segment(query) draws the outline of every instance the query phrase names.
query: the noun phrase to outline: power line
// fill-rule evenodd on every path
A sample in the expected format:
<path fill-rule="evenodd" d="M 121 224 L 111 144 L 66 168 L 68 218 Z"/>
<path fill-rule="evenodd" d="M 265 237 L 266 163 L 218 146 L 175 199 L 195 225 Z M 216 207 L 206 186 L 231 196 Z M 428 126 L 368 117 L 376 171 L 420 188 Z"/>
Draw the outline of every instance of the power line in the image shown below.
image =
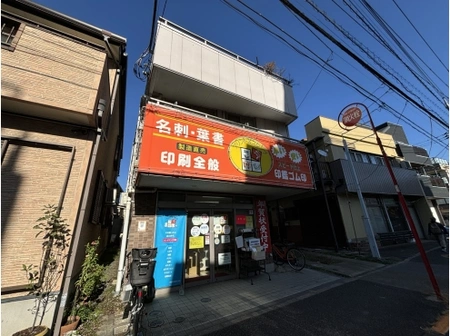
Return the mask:
<path fill-rule="evenodd" d="M 161 16 L 164 17 L 166 8 L 168 1 L 169 0 L 165 0 Z"/>
<path fill-rule="evenodd" d="M 395 32 L 373 7 L 364 0 L 362 0 L 365 7 L 383 29 L 401 50 L 402 51 L 425 78 L 419 76 L 409 65 L 405 63 L 403 59 L 385 42 L 386 46 L 391 52 L 413 75 L 430 93 L 442 103 L 445 103 L 441 100 L 446 97 L 444 93 L 438 88 L 436 84 L 432 82 L 430 78 L 411 56 L 406 50 L 397 38 Z M 441 97 L 436 96 L 430 89 L 422 80 L 422 79 L 432 86 L 441 96 Z"/>
<path fill-rule="evenodd" d="M 393 114 L 394 116 L 398 116 L 399 114 L 396 110 L 378 98 L 373 98 L 374 94 L 361 87 L 358 83 L 351 79 L 348 75 L 337 69 L 320 57 L 307 47 L 279 27 L 267 18 L 258 13 L 257 14 L 272 25 L 296 42 L 303 46 L 320 60 L 322 63 L 319 62 L 301 51 L 284 38 L 269 29 L 241 10 L 231 4 L 226 0 L 220 0 L 224 3 L 235 10 L 240 14 L 253 23 L 268 33 L 278 38 L 295 51 L 320 67 L 324 69 L 331 75 L 346 85 L 351 87 L 363 96 L 367 98 Z M 406 117 L 404 117 L 405 123 L 424 135 L 427 136 L 433 136 L 429 134 L 418 125 Z M 441 143 L 442 147 L 446 145 Z"/>
<path fill-rule="evenodd" d="M 348 0 L 343 0 L 345 4 L 361 21 L 370 31 L 369 35 L 372 35 L 375 39 L 375 40 L 391 52 L 391 49 L 387 43 L 384 39 L 373 27 L 369 25 L 368 20 L 364 18 L 362 12 L 361 14 L 346 1 Z M 435 73 L 421 57 L 415 52 L 413 48 L 411 48 L 394 30 L 393 32 L 399 40 L 403 42 L 403 43 L 422 63 L 424 65 L 435 75 L 437 79 L 448 88 L 448 83 L 444 82 L 439 75 Z M 340 7 L 346 14 L 354 20 L 353 17 Z M 367 31 L 364 26 L 363 28 L 366 32 Z M 339 6 L 338 4 L 335 5 Z"/>
<path fill-rule="evenodd" d="M 298 110 L 303 103 L 307 97 L 310 91 L 311 91 L 319 77 L 322 72 L 324 68 L 321 68 L 319 72 L 313 82 L 311 86 L 298 106 L 297 105 L 296 111 L 298 111 Z M 326 62 L 327 63 L 332 60 L 333 51 L 330 55 Z"/>
<path fill-rule="evenodd" d="M 323 35 L 330 40 L 336 45 L 350 56 L 355 60 L 363 67 L 378 79 L 383 82 L 390 87 L 400 95 L 411 102 L 441 125 L 448 129 L 449 128 L 449 124 L 432 113 L 428 111 L 425 107 L 409 96 L 399 88 L 365 62 L 341 43 L 310 19 L 303 13 L 297 8 L 291 4 L 288 0 L 280 0 L 284 6 L 292 11 L 299 16 Z"/>
<path fill-rule="evenodd" d="M 414 25 L 403 11 L 396 2 L 397 1 L 393 0 L 393 2 L 407 20 L 411 25 L 413 28 L 421 38 L 422 40 L 428 47 L 431 51 L 436 57 L 439 61 L 444 67 L 447 71 L 448 73 L 449 69 L 447 67 L 441 60 L 431 47 L 426 41 Z"/>
<path fill-rule="evenodd" d="M 135 63 L 133 69 L 135 76 L 139 79 L 143 81 L 147 81 L 147 71 L 149 67 L 149 64 L 142 63 L 147 60 L 147 59 L 152 50 L 152 45 L 154 41 L 154 31 L 156 24 L 156 17 L 158 5 L 158 0 L 154 0 L 153 14 L 152 21 L 152 25 L 150 37 L 148 46 L 146 48 Z"/>
<path fill-rule="evenodd" d="M 417 95 L 410 90 L 405 84 L 407 83 L 423 95 L 416 87 L 403 77 L 389 65 L 355 38 L 348 32 L 341 27 L 324 12 L 320 9 L 311 0 L 307 0 L 308 3 L 315 8 L 315 10 L 323 16 L 346 37 L 350 40 L 362 51 L 373 60 L 373 61 L 390 75 L 397 80 L 398 83 L 406 89 L 410 93 L 420 100 L 423 105 L 423 100 Z M 432 92 L 423 82 L 411 68 L 404 62 L 401 59 L 389 45 L 385 41 L 385 43 L 388 48 L 412 73 L 416 78 L 438 101 L 443 103 L 442 98 L 444 97 L 439 97 Z M 384 27 L 385 30 L 388 29 Z M 424 97 L 428 99 L 425 95 Z"/>

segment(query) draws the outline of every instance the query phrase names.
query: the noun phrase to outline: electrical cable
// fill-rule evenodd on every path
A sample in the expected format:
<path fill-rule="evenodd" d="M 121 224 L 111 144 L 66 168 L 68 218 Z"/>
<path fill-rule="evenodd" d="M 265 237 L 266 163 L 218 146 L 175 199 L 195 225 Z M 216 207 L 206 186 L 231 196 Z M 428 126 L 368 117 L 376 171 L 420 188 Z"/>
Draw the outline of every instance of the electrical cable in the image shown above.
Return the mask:
<path fill-rule="evenodd" d="M 419 70 L 425 78 L 419 78 L 419 75 L 408 65 L 404 61 L 389 45 L 389 49 L 391 52 L 413 75 L 429 92 L 439 100 L 444 98 L 448 98 L 437 86 L 428 76 L 412 57 L 410 55 L 396 37 L 395 32 L 370 4 L 368 4 L 366 0 L 362 0 L 365 7 L 383 29 L 396 44 L 401 50 Z M 442 96 L 438 98 L 422 80 L 425 80 Z"/>
<path fill-rule="evenodd" d="M 158 5 L 158 0 L 154 0 L 152 23 L 151 33 L 148 46 L 146 48 L 135 63 L 133 69 L 135 76 L 142 81 L 146 81 L 148 72 L 147 71 L 149 67 L 148 63 L 143 65 L 142 63 L 149 55 L 152 51 L 152 46 L 154 39 L 154 32 L 156 25 L 156 17 Z"/>
<path fill-rule="evenodd" d="M 446 70 L 449 72 L 449 70 L 442 61 L 437 55 L 431 47 L 423 37 L 414 25 L 403 11 L 399 6 L 395 0 L 392 0 L 395 5 L 400 11 L 421 38 L 422 40 L 428 47 L 436 57 Z"/>
<path fill-rule="evenodd" d="M 379 104 L 388 111 L 397 116 L 400 115 L 394 109 L 384 102 L 378 99 L 379 98 L 375 99 L 369 96 L 371 93 L 366 90 L 353 80 L 344 73 L 327 63 L 327 69 L 323 65 L 327 62 L 314 53 L 323 63 L 322 65 L 316 60 L 312 59 L 312 58 L 301 51 L 285 39 L 279 35 L 275 33 L 252 18 L 248 15 L 229 3 L 225 0 L 220 0 L 224 3 L 235 10 L 262 29 L 272 35 L 277 37 L 290 47 L 295 51 L 326 70 L 333 76 L 345 84 L 351 87 L 365 97 L 368 97 L 370 100 Z M 421 127 L 417 125 L 412 121 L 404 116 L 405 123 L 409 125 L 416 130 L 426 136 L 430 136 L 432 135 L 427 135 L 425 130 L 421 130 Z M 289 35 L 289 34 L 285 33 L 300 44 L 302 44 Z M 264 19 L 267 20 L 276 27 L 278 27 L 266 18 Z M 332 72 L 331 70 L 335 71 L 336 73 Z M 347 81 L 343 79 L 346 77 Z M 308 50 L 310 49 L 305 46 Z"/>
<path fill-rule="evenodd" d="M 384 38 L 380 35 L 378 31 L 368 23 L 367 19 L 364 18 L 362 13 L 358 13 L 358 11 L 349 4 L 347 0 L 343 0 L 345 4 L 361 21 L 370 31 L 369 35 L 375 38 L 375 40 L 388 50 L 391 51 L 391 47 L 387 43 Z M 448 88 L 448 83 L 444 82 L 439 75 L 437 75 L 419 55 L 402 39 L 400 35 L 398 35 L 393 29 L 392 31 L 394 35 L 416 56 L 436 77 L 438 79 Z M 340 8 L 350 17 L 354 20 L 356 20 L 344 10 L 336 2 L 336 5 Z M 366 32 L 368 31 L 364 26 L 363 28 Z M 409 55 L 408 58 L 413 59 Z M 423 74 L 425 72 L 422 70 Z M 361 25 L 357 22 L 361 27 Z M 405 50 L 405 54 L 407 54 Z M 332 1 L 335 2 L 335 0 Z"/>
<path fill-rule="evenodd" d="M 164 17 L 166 8 L 168 1 L 169 0 L 165 0 L 163 7 L 162 13 L 161 16 Z"/>
<path fill-rule="evenodd" d="M 364 68 L 377 78 L 382 82 L 383 82 L 393 90 L 405 99 L 408 100 L 432 118 L 438 123 L 442 126 L 447 129 L 449 128 L 449 124 L 432 113 L 428 111 L 425 107 L 409 96 L 405 92 L 399 88 L 386 78 L 370 66 L 359 57 L 347 48 L 310 19 L 306 15 L 300 11 L 287 0 L 280 0 L 284 6 L 292 11 L 303 19 L 317 30 L 323 35 L 329 39 L 341 49 L 354 59 Z"/>
<path fill-rule="evenodd" d="M 380 166 L 384 166 L 384 163 L 383 165 L 379 164 L 376 169 L 375 169 L 367 176 L 363 179 L 359 181 L 360 183 L 366 180 L 372 176 L 378 169 Z M 402 117 L 405 110 L 408 102 L 405 102 L 404 108 L 403 109 L 397 122 L 397 125 Z M 390 141 L 394 140 L 394 136 L 397 129 L 397 127 L 394 131 L 394 133 L 392 135 L 392 140 Z M 374 136 L 376 134 L 371 134 L 371 136 Z M 361 139 L 361 140 L 366 138 L 370 136 L 368 136 L 366 137 Z M 390 143 L 389 141 L 389 143 L 388 146 Z"/>
<path fill-rule="evenodd" d="M 423 106 L 424 104 L 422 99 L 412 92 L 405 84 L 406 83 L 415 88 L 417 92 L 421 92 L 419 90 L 390 66 L 379 57 L 371 51 L 355 38 L 347 31 L 340 26 L 333 20 L 311 0 L 306 0 L 311 6 L 332 24 L 347 38 L 351 40 L 357 47 L 367 55 L 379 66 L 397 80 L 398 83 L 402 86 L 410 93 L 420 100 Z M 413 74 L 427 89 L 440 103 L 443 103 L 442 98 L 435 95 L 422 81 L 414 72 Z M 423 107 L 422 105 L 424 113 L 432 113 Z M 360 60 L 365 64 L 370 67 L 370 66 L 361 59 Z M 380 77 L 381 75 L 372 68 Z M 440 119 L 441 121 L 445 123 L 444 119 Z M 411 69 L 405 64 L 410 71 Z M 393 75 L 394 71 L 397 75 Z M 386 69 L 390 68 L 391 70 Z M 358 57 L 357 55 L 354 56 Z"/>
<path fill-rule="evenodd" d="M 311 86 L 298 106 L 297 105 L 296 111 L 298 111 L 301 106 L 314 86 L 319 77 L 323 70 L 323 68 L 321 68 L 319 72 L 313 82 Z M 326 62 L 327 63 L 332 60 L 333 51 L 330 55 Z"/>

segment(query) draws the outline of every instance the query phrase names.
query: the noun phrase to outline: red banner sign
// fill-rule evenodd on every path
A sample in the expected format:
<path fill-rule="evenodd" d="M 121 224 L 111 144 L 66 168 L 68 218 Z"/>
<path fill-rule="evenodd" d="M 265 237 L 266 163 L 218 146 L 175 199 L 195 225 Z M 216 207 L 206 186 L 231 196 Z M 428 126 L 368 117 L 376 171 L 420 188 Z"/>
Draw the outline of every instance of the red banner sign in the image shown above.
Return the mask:
<path fill-rule="evenodd" d="M 266 201 L 261 198 L 255 198 L 256 218 L 256 227 L 260 238 L 261 244 L 264 248 L 266 252 L 271 253 L 271 241 L 269 225 L 267 208 Z"/>
<path fill-rule="evenodd" d="M 202 178 L 249 183 L 312 189 L 314 188 L 309 165 L 306 147 L 298 143 L 285 140 L 223 123 L 181 112 L 172 110 L 149 104 L 146 109 L 138 171 L 166 175 Z"/>

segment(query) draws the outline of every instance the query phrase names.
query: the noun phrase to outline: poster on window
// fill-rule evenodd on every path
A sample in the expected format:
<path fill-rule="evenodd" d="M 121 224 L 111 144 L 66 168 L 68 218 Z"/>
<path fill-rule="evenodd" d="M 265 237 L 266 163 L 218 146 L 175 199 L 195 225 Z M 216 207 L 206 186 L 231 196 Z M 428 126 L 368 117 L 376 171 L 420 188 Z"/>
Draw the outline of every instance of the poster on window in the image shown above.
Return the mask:
<path fill-rule="evenodd" d="M 156 288 L 166 288 L 181 285 L 182 277 L 182 271 L 184 252 L 185 239 L 186 221 L 186 212 L 178 210 L 161 210 L 157 212 L 156 227 L 155 245 L 157 248 L 157 255 L 154 276 Z"/>
<path fill-rule="evenodd" d="M 218 264 L 221 265 L 226 265 L 231 264 L 231 252 L 226 252 L 224 253 L 218 253 Z"/>

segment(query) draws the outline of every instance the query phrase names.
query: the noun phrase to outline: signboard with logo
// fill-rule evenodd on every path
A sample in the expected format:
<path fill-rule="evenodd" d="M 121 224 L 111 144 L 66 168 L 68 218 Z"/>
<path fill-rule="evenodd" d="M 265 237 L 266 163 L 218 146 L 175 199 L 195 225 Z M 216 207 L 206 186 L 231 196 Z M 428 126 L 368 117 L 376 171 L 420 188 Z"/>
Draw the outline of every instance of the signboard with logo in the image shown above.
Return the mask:
<path fill-rule="evenodd" d="M 358 104 L 352 104 L 350 105 L 349 105 L 340 112 L 339 118 L 343 125 L 347 127 L 352 127 L 358 124 L 358 123 L 361 119 L 362 115 L 362 111 L 361 110 L 357 105 Z"/>
<path fill-rule="evenodd" d="M 229 181 L 312 189 L 314 188 L 307 155 L 306 147 L 298 143 L 237 127 L 209 119 L 148 104 L 146 111 L 138 171 L 144 172 L 176 176 L 194 177 Z"/>
<path fill-rule="evenodd" d="M 157 212 L 156 227 L 155 246 L 158 250 L 156 261 L 154 276 L 156 288 L 163 288 L 181 285 L 184 253 L 185 232 L 186 224 L 186 212 L 179 210 L 161 210 Z"/>

